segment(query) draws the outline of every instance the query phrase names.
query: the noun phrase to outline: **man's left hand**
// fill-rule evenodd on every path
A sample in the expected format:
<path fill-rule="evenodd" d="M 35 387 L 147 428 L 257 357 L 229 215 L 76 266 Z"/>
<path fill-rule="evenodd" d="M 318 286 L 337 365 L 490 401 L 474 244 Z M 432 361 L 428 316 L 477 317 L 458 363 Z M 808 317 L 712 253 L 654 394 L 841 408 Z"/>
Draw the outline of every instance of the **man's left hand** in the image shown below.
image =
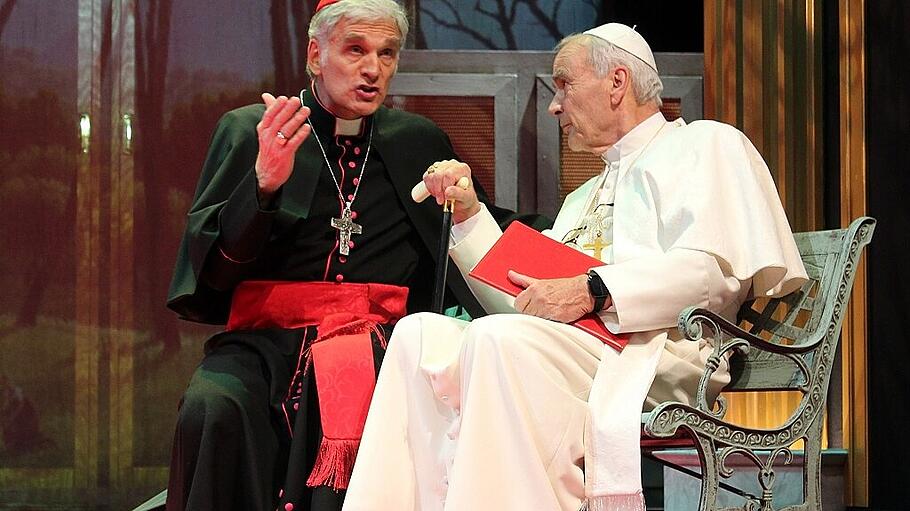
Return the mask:
<path fill-rule="evenodd" d="M 436 198 L 437 204 L 441 205 L 447 200 L 454 200 L 454 208 L 452 217 L 455 224 L 460 223 L 476 214 L 480 209 L 479 201 L 471 180 L 471 168 L 466 164 L 456 160 L 444 160 L 435 163 L 429 167 L 424 175 L 423 180 L 429 193 Z M 465 189 L 457 185 L 461 178 L 466 178 L 468 185 Z"/>
<path fill-rule="evenodd" d="M 524 289 L 516 298 L 514 304 L 515 311 L 559 322 L 568 323 L 577 319 L 593 310 L 594 302 L 587 285 L 587 275 L 583 274 L 575 277 L 554 279 L 536 279 L 510 270 L 508 274 L 509 280 Z"/>

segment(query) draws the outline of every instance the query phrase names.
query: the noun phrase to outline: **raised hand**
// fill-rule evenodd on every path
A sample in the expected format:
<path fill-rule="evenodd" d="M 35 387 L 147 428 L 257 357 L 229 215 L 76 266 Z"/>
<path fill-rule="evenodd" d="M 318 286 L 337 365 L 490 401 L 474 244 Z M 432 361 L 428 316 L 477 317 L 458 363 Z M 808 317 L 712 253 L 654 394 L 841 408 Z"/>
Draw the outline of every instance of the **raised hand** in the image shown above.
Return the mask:
<path fill-rule="evenodd" d="M 255 167 L 258 186 L 261 196 L 268 197 L 275 193 L 288 179 L 293 169 L 295 153 L 299 146 L 311 134 L 311 126 L 305 122 L 310 113 L 310 108 L 301 105 L 300 99 L 296 97 L 288 98 L 284 96 L 275 97 L 268 93 L 263 93 L 262 98 L 266 106 L 266 110 L 256 128 L 258 136 L 259 147 Z"/>

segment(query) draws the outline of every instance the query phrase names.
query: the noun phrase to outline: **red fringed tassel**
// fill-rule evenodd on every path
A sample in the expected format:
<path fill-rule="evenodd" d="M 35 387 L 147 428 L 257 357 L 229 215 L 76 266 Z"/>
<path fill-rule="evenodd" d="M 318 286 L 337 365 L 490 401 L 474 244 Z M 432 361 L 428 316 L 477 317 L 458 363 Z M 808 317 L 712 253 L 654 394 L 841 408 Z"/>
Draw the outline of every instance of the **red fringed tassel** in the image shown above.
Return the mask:
<path fill-rule="evenodd" d="M 342 335 L 348 335 L 360 333 L 371 332 L 377 339 L 379 344 L 383 349 L 387 349 L 388 342 L 381 327 L 374 322 L 366 320 L 358 320 L 342 326 L 334 328 L 315 340 L 308 346 L 304 350 L 304 356 L 305 360 L 304 367 L 304 375 L 308 374 L 312 361 L 311 349 L 313 344 L 330 340 L 334 337 Z"/>
<path fill-rule="evenodd" d="M 350 479 L 360 441 L 359 439 L 348 439 L 340 440 L 323 438 L 320 447 L 313 469 L 307 481 L 307 486 L 311 487 L 322 486 L 331 486 L 335 491 L 347 489 Z"/>

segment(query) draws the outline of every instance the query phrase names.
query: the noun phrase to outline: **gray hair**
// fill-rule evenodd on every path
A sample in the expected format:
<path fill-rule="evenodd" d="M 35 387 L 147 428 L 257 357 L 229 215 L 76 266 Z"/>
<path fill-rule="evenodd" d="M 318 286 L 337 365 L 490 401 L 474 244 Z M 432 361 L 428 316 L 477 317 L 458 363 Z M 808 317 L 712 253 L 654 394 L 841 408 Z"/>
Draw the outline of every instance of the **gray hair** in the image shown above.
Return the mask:
<path fill-rule="evenodd" d="M 632 54 L 601 38 L 587 34 L 574 34 L 564 38 L 554 49 L 557 53 L 568 45 L 576 43 L 589 49 L 589 61 L 598 77 L 604 77 L 612 70 L 621 65 L 629 69 L 631 77 L 632 92 L 637 104 L 642 105 L 648 103 L 652 103 L 658 107 L 662 106 L 661 94 L 663 90 L 663 85 L 656 71 L 642 60 Z"/>
<path fill-rule="evenodd" d="M 341 0 L 318 11 L 311 19 L 308 31 L 309 38 L 318 40 L 322 44 L 327 44 L 329 35 L 342 18 L 352 21 L 374 21 L 378 19 L 386 19 L 394 21 L 397 26 L 401 36 L 402 45 L 408 36 L 409 24 L 406 13 L 400 4 L 393 0 Z"/>

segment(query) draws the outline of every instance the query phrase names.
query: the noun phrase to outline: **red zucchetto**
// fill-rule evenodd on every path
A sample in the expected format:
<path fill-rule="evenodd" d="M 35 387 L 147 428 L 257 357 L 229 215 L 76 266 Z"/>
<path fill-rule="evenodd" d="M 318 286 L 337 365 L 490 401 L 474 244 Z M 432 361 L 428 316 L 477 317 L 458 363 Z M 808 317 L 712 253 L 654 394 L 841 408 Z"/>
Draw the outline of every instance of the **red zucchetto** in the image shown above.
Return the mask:
<path fill-rule="evenodd" d="M 341 0 L 320 0 L 317 5 L 315 11 L 316 12 L 318 12 L 322 9 L 332 4 L 336 3 Z"/>

